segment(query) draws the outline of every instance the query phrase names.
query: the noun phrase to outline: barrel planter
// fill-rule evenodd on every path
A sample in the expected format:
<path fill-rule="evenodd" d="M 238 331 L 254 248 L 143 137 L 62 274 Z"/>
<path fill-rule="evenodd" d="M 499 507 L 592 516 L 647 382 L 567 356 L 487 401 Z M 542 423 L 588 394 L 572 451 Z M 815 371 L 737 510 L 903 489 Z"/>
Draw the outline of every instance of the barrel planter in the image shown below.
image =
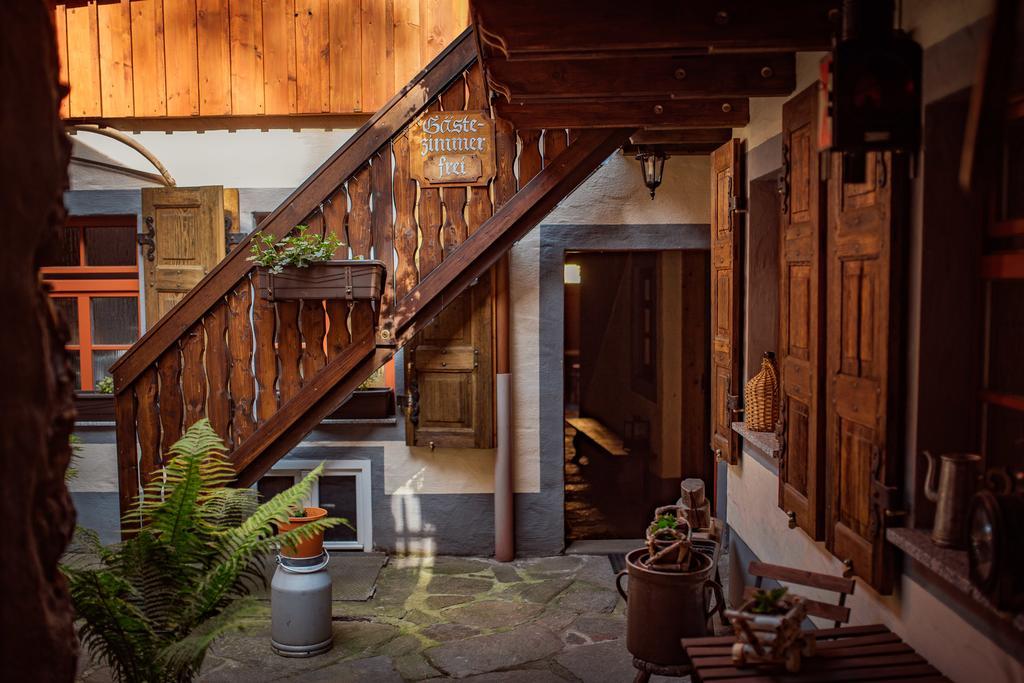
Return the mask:
<path fill-rule="evenodd" d="M 375 260 L 336 260 L 310 264 L 306 267 L 287 266 L 277 273 L 263 266 L 256 269 L 256 288 L 260 296 L 269 301 L 322 300 L 377 301 L 381 298 L 386 278 L 386 268 L 383 262 Z"/>
<path fill-rule="evenodd" d="M 688 572 L 655 571 L 644 566 L 649 552 L 645 547 L 627 553 L 626 560 L 627 568 L 617 574 L 616 583 L 619 592 L 627 604 L 627 648 L 633 656 L 645 662 L 667 667 L 687 666 L 689 662 L 680 642 L 682 638 L 709 636 L 708 622 L 713 612 L 722 610 L 724 599 L 721 586 L 711 578 L 714 572 L 712 559 L 702 552 L 693 553 L 696 570 Z M 628 575 L 628 594 L 622 587 L 622 579 Z"/>

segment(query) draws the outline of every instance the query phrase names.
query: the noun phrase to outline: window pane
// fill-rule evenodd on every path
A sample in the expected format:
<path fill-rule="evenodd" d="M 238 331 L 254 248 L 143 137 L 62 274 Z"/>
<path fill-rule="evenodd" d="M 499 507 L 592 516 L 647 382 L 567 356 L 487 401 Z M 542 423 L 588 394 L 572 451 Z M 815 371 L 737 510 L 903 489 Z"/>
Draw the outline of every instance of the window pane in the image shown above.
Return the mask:
<path fill-rule="evenodd" d="M 988 388 L 999 392 L 1024 395 L 1024 363 L 1021 363 L 1020 346 L 1020 331 L 1024 329 L 1024 280 L 1001 280 L 990 282 L 990 336 Z"/>
<path fill-rule="evenodd" d="M 68 325 L 70 334 L 69 340 L 68 344 L 77 345 L 80 343 L 79 332 L 78 305 L 77 298 L 65 297 L 53 298 L 56 308 L 60 311 Z"/>
<path fill-rule="evenodd" d="M 357 533 L 352 529 L 357 527 L 357 503 L 356 480 L 355 476 L 323 476 L 319 481 L 319 506 L 326 509 L 330 517 L 339 517 L 347 519 L 352 528 L 343 525 L 339 525 L 325 532 L 325 541 L 357 541 Z"/>
<path fill-rule="evenodd" d="M 109 369 L 114 362 L 126 352 L 126 350 L 107 350 L 103 351 L 92 351 L 94 385 L 98 385 L 100 381 L 110 374 Z"/>
<path fill-rule="evenodd" d="M 59 229 L 55 240 L 44 253 L 42 266 L 79 266 L 79 242 L 80 228 L 73 227 Z"/>
<path fill-rule="evenodd" d="M 93 344 L 131 344 L 138 340 L 138 301 L 136 297 L 95 297 L 90 300 L 92 315 L 92 330 Z"/>
<path fill-rule="evenodd" d="M 271 499 L 276 495 L 290 488 L 295 482 L 293 476 L 275 475 L 269 475 L 261 478 L 257 483 L 257 489 L 260 495 L 260 499 L 261 503 Z"/>
<path fill-rule="evenodd" d="M 72 372 L 74 380 L 74 387 L 77 389 L 81 388 L 80 353 L 79 351 L 69 351 Z"/>
<path fill-rule="evenodd" d="M 135 238 L 136 232 L 134 227 L 98 227 L 85 229 L 85 243 L 86 265 L 93 266 L 131 266 L 136 264 L 136 243 Z"/>

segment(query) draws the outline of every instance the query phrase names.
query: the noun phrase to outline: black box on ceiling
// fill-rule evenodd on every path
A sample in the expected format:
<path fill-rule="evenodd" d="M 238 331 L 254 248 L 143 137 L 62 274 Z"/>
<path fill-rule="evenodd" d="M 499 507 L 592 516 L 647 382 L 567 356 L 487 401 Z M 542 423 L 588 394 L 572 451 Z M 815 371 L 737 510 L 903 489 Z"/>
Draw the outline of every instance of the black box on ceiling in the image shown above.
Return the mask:
<path fill-rule="evenodd" d="M 921 94 L 922 50 L 919 44 L 903 34 L 895 34 L 883 40 L 867 40 L 853 39 L 841 42 L 836 46 L 832 62 L 832 149 L 845 152 L 900 149 L 909 151 L 916 150 L 920 143 L 922 98 Z"/>

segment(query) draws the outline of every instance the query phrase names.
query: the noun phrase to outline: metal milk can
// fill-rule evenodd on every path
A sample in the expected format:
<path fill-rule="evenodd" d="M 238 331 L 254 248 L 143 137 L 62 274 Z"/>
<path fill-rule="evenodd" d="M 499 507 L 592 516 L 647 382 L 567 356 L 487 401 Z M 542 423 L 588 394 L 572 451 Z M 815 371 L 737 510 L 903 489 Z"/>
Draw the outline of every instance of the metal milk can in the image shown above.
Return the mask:
<path fill-rule="evenodd" d="M 326 550 L 320 556 L 309 558 L 293 558 L 280 556 L 271 584 L 271 646 L 277 654 L 287 657 L 309 657 L 324 653 L 331 649 L 333 642 L 331 611 L 332 603 L 332 578 L 327 570 L 329 556 Z"/>
<path fill-rule="evenodd" d="M 924 489 L 924 493 L 929 500 L 936 503 L 937 507 L 931 540 L 938 546 L 953 548 L 966 548 L 966 522 L 970 498 L 974 491 L 976 477 L 975 468 L 981 459 L 980 455 L 964 453 L 947 453 L 940 456 L 941 465 L 936 485 L 936 475 L 935 458 L 930 452 L 924 451 L 928 464 Z"/>

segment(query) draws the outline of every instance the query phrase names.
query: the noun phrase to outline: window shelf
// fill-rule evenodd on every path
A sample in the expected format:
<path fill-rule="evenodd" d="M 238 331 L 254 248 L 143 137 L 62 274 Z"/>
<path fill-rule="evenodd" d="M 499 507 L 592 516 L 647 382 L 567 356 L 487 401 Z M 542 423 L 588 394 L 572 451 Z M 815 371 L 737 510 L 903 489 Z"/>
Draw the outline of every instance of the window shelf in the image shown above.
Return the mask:
<path fill-rule="evenodd" d="M 981 611 L 1011 626 L 1018 636 L 1024 636 L 1024 613 L 1014 613 L 1001 611 L 976 587 L 970 581 L 967 551 L 942 548 L 934 544 L 926 531 L 906 528 L 893 528 L 886 531 L 886 539 L 910 558 L 939 578 L 947 586 L 981 608 Z"/>
<path fill-rule="evenodd" d="M 746 443 L 754 447 L 770 458 L 777 459 L 779 455 L 780 445 L 777 437 L 774 432 L 758 432 L 748 428 L 745 422 L 733 422 L 730 427 L 745 440 Z"/>

